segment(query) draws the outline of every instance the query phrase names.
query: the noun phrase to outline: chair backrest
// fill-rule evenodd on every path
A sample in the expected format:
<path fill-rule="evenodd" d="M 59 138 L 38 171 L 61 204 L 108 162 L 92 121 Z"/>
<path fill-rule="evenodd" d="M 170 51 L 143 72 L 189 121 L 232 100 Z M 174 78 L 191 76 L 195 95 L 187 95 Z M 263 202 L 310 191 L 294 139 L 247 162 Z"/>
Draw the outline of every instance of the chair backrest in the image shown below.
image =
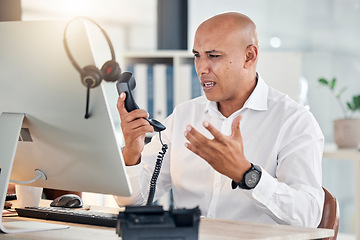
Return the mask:
<path fill-rule="evenodd" d="M 325 238 L 325 240 L 336 240 L 338 232 L 339 224 L 339 208 L 338 203 L 336 199 L 328 190 L 323 187 L 324 192 L 325 194 L 325 198 L 322 217 L 321 221 L 318 227 L 319 228 L 333 229 L 334 231 L 334 236 L 329 238 Z"/>

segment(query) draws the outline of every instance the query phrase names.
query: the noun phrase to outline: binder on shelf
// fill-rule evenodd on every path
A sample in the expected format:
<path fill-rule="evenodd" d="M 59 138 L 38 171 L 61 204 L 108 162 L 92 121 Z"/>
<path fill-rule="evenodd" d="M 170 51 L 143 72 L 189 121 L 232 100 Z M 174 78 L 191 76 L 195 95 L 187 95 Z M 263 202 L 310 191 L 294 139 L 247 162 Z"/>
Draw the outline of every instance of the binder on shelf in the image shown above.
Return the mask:
<path fill-rule="evenodd" d="M 193 64 L 192 66 L 191 84 L 191 98 L 195 98 L 200 96 L 204 94 L 202 90 L 202 88 L 195 68 Z"/>
<path fill-rule="evenodd" d="M 151 117 L 154 117 L 154 72 L 153 65 L 148 65 L 147 68 L 147 79 L 146 77 L 147 82 L 143 85 L 147 86 L 147 108 L 145 108 L 148 112 Z"/>
<path fill-rule="evenodd" d="M 178 102 L 177 103 L 177 104 L 191 99 L 192 97 L 191 93 L 192 76 L 192 72 L 193 64 L 181 64 L 179 68 L 179 70 L 180 80 L 181 84 L 177 86 L 182 86 L 175 89 L 177 97 L 176 98 Z"/>
<path fill-rule="evenodd" d="M 167 98 L 172 96 L 168 96 L 167 87 L 167 68 L 171 67 L 169 66 L 165 64 L 154 64 L 154 118 L 161 121 L 167 117 Z"/>
<path fill-rule="evenodd" d="M 171 114 L 174 108 L 174 67 L 171 65 L 167 65 L 166 70 L 166 94 L 167 112 L 167 116 Z"/>
<path fill-rule="evenodd" d="M 166 97 L 166 66 L 165 64 L 154 64 L 154 68 L 153 66 L 154 71 L 153 75 L 154 83 L 154 113 L 153 117 L 158 120 L 161 121 L 166 118 L 166 104 L 167 106 Z"/>
<path fill-rule="evenodd" d="M 156 119 L 161 121 L 171 114 L 174 106 L 174 83 L 173 70 L 173 66 L 169 64 L 154 64 L 154 116 Z"/>

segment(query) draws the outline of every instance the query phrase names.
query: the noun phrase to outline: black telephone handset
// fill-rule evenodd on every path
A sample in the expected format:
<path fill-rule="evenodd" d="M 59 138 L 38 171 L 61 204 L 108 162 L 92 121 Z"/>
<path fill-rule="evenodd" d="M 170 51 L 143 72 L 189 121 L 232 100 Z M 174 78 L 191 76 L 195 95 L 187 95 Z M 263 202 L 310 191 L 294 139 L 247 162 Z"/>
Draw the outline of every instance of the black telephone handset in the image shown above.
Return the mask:
<path fill-rule="evenodd" d="M 120 94 L 123 92 L 127 93 L 126 94 L 125 103 L 125 107 L 128 112 L 132 111 L 139 108 L 134 99 L 131 92 L 136 86 L 136 82 L 134 77 L 132 73 L 130 72 L 123 72 L 120 77 L 116 85 L 117 87 L 118 93 Z M 166 127 L 158 121 L 154 119 L 150 118 L 145 119 L 153 126 L 155 132 L 160 132 L 166 129 Z"/>

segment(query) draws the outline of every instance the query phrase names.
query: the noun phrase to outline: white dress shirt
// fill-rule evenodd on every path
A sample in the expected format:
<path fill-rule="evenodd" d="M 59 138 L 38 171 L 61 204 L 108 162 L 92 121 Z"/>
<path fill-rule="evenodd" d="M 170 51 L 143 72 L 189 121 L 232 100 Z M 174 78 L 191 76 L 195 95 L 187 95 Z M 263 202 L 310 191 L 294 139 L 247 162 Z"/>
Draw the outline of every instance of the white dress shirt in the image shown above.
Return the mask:
<path fill-rule="evenodd" d="M 155 200 L 172 188 L 175 208 L 192 208 L 198 205 L 203 216 L 212 218 L 242 220 L 252 222 L 273 223 L 317 227 L 321 219 L 324 199 L 322 188 L 322 174 L 321 163 L 324 141 L 323 135 L 316 121 L 307 108 L 301 106 L 287 96 L 268 86 L 259 75 L 256 87 L 242 108 L 226 118 L 218 111 L 216 103 L 208 101 L 204 96 L 188 101 L 176 107 L 171 115 L 163 122 L 167 128 L 161 133 L 162 140 L 170 147 L 165 155 L 160 175 L 157 182 Z M 240 128 L 244 146 L 245 157 L 252 163 L 261 167 L 262 175 L 258 184 L 253 190 L 231 189 L 231 179 L 214 170 L 207 162 L 186 148 L 183 143 L 188 142 L 184 136 L 185 129 L 188 123 L 210 139 L 214 137 L 201 125 L 205 120 L 209 122 L 226 135 L 230 135 L 232 120 L 239 115 L 243 116 L 240 124 Z M 115 197 L 119 206 L 145 204 L 147 200 L 150 179 L 155 165 L 157 155 L 161 148 L 157 134 L 143 151 L 140 165 L 126 167 L 133 190 L 133 196 L 129 198 Z"/>

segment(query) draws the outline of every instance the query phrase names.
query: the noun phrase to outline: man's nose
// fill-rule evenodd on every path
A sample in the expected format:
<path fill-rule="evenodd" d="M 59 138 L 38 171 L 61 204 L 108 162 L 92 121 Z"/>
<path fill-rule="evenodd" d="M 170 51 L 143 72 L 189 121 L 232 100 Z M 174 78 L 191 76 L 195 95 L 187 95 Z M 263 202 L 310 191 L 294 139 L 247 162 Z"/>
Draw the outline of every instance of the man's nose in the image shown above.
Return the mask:
<path fill-rule="evenodd" d="M 208 74 L 210 70 L 209 66 L 208 59 L 204 57 L 200 57 L 195 59 L 195 68 L 197 72 L 197 75 L 200 76 L 206 74 Z"/>

